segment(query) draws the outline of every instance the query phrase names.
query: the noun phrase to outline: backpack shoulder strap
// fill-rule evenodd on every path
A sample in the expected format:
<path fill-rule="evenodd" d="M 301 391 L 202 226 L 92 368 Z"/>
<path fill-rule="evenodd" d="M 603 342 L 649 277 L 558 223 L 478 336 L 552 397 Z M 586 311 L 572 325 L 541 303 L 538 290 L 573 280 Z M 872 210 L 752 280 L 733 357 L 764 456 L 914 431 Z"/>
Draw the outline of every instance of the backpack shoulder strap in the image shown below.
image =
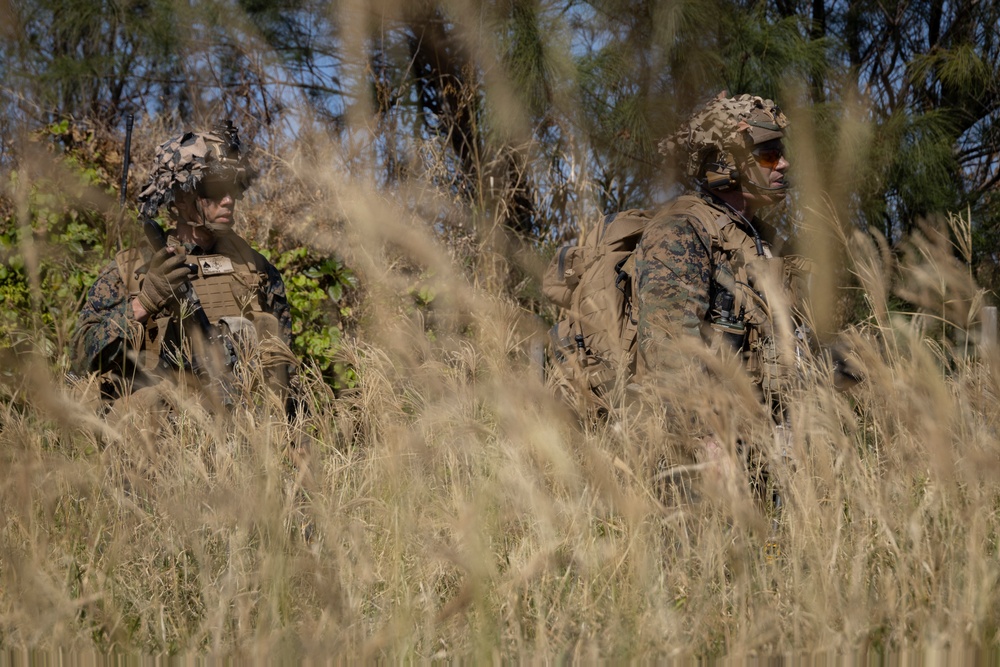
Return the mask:
<path fill-rule="evenodd" d="M 675 199 L 669 206 L 672 213 L 684 215 L 691 217 L 698 221 L 702 229 L 708 237 L 707 248 L 719 248 L 723 245 L 722 234 L 723 228 L 732 223 L 731 217 L 723 211 L 706 203 L 701 197 L 691 194 L 685 194 Z"/>
<path fill-rule="evenodd" d="M 606 214 L 598 225 L 590 230 L 581 238 L 580 245 L 593 248 L 606 247 L 613 251 L 632 250 L 642 231 L 651 218 L 653 212 L 641 209 L 630 209 Z"/>

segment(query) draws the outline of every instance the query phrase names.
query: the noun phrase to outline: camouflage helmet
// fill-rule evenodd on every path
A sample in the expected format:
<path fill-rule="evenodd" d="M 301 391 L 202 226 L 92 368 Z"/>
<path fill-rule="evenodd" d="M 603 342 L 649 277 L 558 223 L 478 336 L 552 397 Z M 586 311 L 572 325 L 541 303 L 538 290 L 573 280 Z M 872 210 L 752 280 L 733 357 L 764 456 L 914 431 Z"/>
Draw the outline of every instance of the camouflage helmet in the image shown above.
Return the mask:
<path fill-rule="evenodd" d="M 687 178 L 697 180 L 712 172 L 743 171 L 740 167 L 756 169 L 756 165 L 737 165 L 737 158 L 752 161 L 751 152 L 756 144 L 783 138 L 789 121 L 772 100 L 746 94 L 730 98 L 723 92 L 696 111 L 678 131 L 659 143 L 660 153 L 679 162 Z"/>
<path fill-rule="evenodd" d="M 220 180 L 237 185 L 241 191 L 247 190 L 257 173 L 248 160 L 248 151 L 241 142 L 236 128 L 230 120 L 226 120 L 207 132 L 187 132 L 169 139 L 157 148 L 149 182 L 138 196 L 142 212 L 151 217 L 155 217 L 160 207 L 173 205 L 179 192 L 195 193 L 205 180 Z"/>

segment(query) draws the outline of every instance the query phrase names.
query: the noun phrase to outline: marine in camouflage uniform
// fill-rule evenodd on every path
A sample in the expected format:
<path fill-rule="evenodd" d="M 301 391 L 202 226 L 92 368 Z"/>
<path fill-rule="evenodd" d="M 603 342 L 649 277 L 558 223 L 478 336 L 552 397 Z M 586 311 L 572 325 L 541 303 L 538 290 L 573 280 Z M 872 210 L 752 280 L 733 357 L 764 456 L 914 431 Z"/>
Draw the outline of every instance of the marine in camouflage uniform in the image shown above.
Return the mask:
<path fill-rule="evenodd" d="M 749 95 L 727 98 L 723 94 L 697 111 L 682 129 L 659 144 L 661 152 L 680 161 L 690 189 L 660 209 L 646 227 L 636 249 L 637 375 L 645 384 L 667 392 L 690 392 L 712 361 L 698 362 L 698 348 L 738 360 L 746 371 L 746 395 L 735 385 L 731 397 L 704 402 L 666 402 L 667 417 L 688 434 L 680 449 L 707 465 L 705 475 L 719 484 L 738 483 L 739 475 L 725 452 L 731 447 L 744 462 L 754 496 L 776 510 L 782 504 L 772 480 L 775 472 L 787 469 L 790 452 L 786 413 L 801 370 L 797 356 L 809 342 L 801 312 L 809 275 L 809 261 L 796 256 L 776 256 L 773 231 L 754 215 L 760 208 L 781 202 L 786 197 L 788 164 L 782 143 L 789 122 L 772 101 Z M 751 423 L 721 406 L 741 394 L 748 398 L 755 393 L 778 427 L 774 432 L 778 458 L 769 453 Z"/>
<path fill-rule="evenodd" d="M 283 280 L 277 269 L 233 231 L 235 206 L 256 175 L 232 122 L 225 122 L 209 132 L 188 132 L 164 142 L 157 150 L 150 181 L 139 195 L 142 215 L 154 219 L 163 207 L 175 226 L 168 234 L 167 247 L 154 253 L 151 247 L 124 250 L 99 274 L 80 313 L 73 340 L 74 366 L 78 373 L 100 372 L 106 397 L 112 399 L 158 386 L 161 382 L 195 366 L 191 345 L 184 342 L 198 338 L 188 313 L 181 317 L 187 283 L 197 292 L 210 322 L 225 333 L 226 363 L 235 358 L 239 341 L 251 340 L 267 351 L 262 356 L 269 384 L 284 392 L 296 361 L 288 349 L 292 323 Z"/>
<path fill-rule="evenodd" d="M 773 101 L 750 95 L 727 97 L 723 93 L 695 112 L 683 128 L 660 143 L 660 152 L 680 163 L 690 189 L 660 209 L 646 227 L 636 249 L 637 375 L 647 385 L 671 392 L 689 392 L 705 369 L 697 360 L 697 348 L 738 358 L 747 370 L 748 390 L 754 391 L 779 425 L 783 420 L 796 369 L 793 307 L 809 275 L 805 259 L 776 257 L 771 244 L 773 233 L 754 215 L 760 208 L 781 202 L 786 197 L 788 163 L 782 142 L 789 122 Z M 730 446 L 745 463 L 753 495 L 777 510 L 782 503 L 770 480 L 773 473 L 759 442 L 745 430 L 751 425 L 714 413 L 719 401 L 692 404 L 659 403 L 673 423 L 688 432 L 680 448 L 707 465 L 702 476 L 717 485 L 739 484 L 740 475 L 725 453 Z M 780 454 L 783 468 L 788 450 L 783 441 Z"/>
<path fill-rule="evenodd" d="M 692 189 L 658 211 L 645 230 L 636 251 L 638 318 L 637 344 L 639 373 L 645 376 L 669 373 L 681 362 L 671 341 L 680 336 L 701 337 L 707 345 L 718 345 L 720 321 L 730 343 L 743 352 L 763 388 L 777 388 L 773 375 L 781 360 L 768 357 L 764 345 L 772 324 L 763 312 L 765 273 L 775 274 L 776 282 L 785 281 L 802 262 L 775 263 L 765 225 L 753 217 L 758 208 L 777 203 L 785 198 L 787 184 L 784 177 L 789 165 L 781 144 L 788 123 L 783 113 L 769 100 L 747 95 L 731 98 L 719 96 L 697 111 L 682 129 L 661 143 L 660 149 L 666 156 L 680 159 Z"/>

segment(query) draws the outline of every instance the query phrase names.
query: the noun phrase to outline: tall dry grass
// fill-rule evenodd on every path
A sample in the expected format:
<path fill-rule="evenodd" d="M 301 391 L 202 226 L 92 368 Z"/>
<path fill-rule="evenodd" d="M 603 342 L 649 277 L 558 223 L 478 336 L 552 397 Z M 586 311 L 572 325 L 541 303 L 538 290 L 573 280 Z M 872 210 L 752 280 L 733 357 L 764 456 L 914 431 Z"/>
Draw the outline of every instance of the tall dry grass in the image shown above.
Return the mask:
<path fill-rule="evenodd" d="M 399 192 L 379 192 L 366 180 L 337 167 L 337 157 L 314 142 L 309 153 L 290 154 L 288 169 L 310 179 L 293 220 L 274 213 L 283 202 L 248 200 L 248 222 L 270 215 L 286 234 L 337 244 L 368 285 L 363 326 L 344 352 L 359 374 L 359 386 L 337 397 L 307 369 L 303 374 L 304 412 L 290 425 L 275 400 L 247 400 L 224 420 L 183 399 L 171 424 L 151 431 L 140 413 L 99 418 L 93 380 L 67 385 L 42 355 L 9 357 L 0 406 L 3 528 L 0 534 L 0 640 L 5 646 L 286 657 L 319 661 L 344 654 L 407 660 L 463 657 L 477 660 L 699 656 L 991 646 L 996 640 L 1000 474 L 997 433 L 997 351 L 967 345 L 981 301 L 949 242 L 933 225 L 910 242 L 900 261 L 861 232 L 833 235 L 873 315 L 846 335 L 865 381 L 844 394 L 834 390 L 828 358 L 806 358 L 786 427 L 778 431 L 746 387 L 740 371 L 695 349 L 682 351 L 713 365 L 714 373 L 668 379 L 641 409 L 623 409 L 608 422 L 580 424 L 546 387 L 530 352 L 540 325 L 502 290 L 514 261 L 489 224 L 469 230 L 466 251 L 440 243 L 440 216 L 423 213 L 459 207 L 431 188 L 401 185 Z M 785 506 L 778 514 L 754 501 L 736 451 L 736 438 L 753 443 L 767 461 Z M 727 466 L 698 464 L 689 434 L 655 408 L 665 402 L 708 422 L 724 444 Z M 436 294 L 431 311 L 415 310 L 401 297 L 418 279 Z M 889 307 L 891 290 L 899 288 L 919 312 L 900 314 Z M 837 231 L 836 210 L 810 219 Z"/>
<path fill-rule="evenodd" d="M 1000 351 L 973 345 L 982 298 L 952 249 L 950 238 L 967 239 L 967 226 L 955 225 L 950 236 L 931 224 L 898 255 L 847 225 L 849 196 L 818 183 L 819 161 L 802 138 L 796 157 L 804 234 L 821 263 L 813 328 L 828 331 L 845 283 L 872 314 L 844 336 L 865 380 L 845 393 L 834 391 L 832 363 L 823 354 L 804 358 L 786 426 L 778 430 L 747 387 L 742 371 L 695 348 L 678 351 L 712 367 L 713 373 L 670 378 L 604 423 L 579 422 L 545 385 L 533 354 L 542 326 L 519 303 L 522 276 L 537 279 L 539 259 L 519 254 L 500 229 L 506 192 L 470 212 L 443 179 L 446 140 L 415 146 L 408 180 L 383 190 L 366 155 L 374 140 L 364 113 L 342 146 L 311 126 L 303 111 L 295 144 L 271 146 L 276 167 L 243 204 L 242 229 L 257 242 L 271 234 L 344 256 L 366 286 L 361 325 L 343 355 L 358 370 L 358 386 L 338 396 L 304 368 L 301 414 L 290 424 L 272 395 L 242 401 L 228 418 L 214 416 L 182 395 L 171 423 L 152 429 L 139 410 L 101 418 L 93 379 L 67 384 L 46 349 L 5 356 L 0 380 L 0 646 L 19 648 L 258 656 L 323 661 L 345 655 L 413 661 L 440 658 L 540 660 L 840 652 L 950 650 L 996 644 L 998 629 L 1000 455 L 997 372 Z M 777 513 L 753 499 L 736 440 L 752 443 L 766 462 L 785 507 Z M 692 435 L 659 406 L 709 423 L 724 446 L 723 464 L 698 463 Z M 850 174 L 851 156 L 866 140 L 861 122 L 846 123 L 838 171 Z M 149 125 L 137 135 L 137 163 L 146 162 L 160 134 Z M 568 183 L 585 223 L 588 185 L 579 172 Z M 404 297 L 418 287 L 434 295 L 430 309 L 416 308 Z M 893 293 L 906 297 L 914 312 L 894 311 Z M 831 265 L 847 267 L 850 281 L 840 282 Z"/>

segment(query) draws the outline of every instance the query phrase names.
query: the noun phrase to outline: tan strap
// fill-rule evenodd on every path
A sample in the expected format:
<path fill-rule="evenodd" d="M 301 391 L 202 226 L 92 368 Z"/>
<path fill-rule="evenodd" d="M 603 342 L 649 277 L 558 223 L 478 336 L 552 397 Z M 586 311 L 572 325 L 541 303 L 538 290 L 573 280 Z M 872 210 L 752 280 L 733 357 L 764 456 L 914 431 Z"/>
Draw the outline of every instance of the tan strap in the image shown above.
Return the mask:
<path fill-rule="evenodd" d="M 146 258 L 138 248 L 128 248 L 118 252 L 114 258 L 122 281 L 128 294 L 127 298 L 130 302 L 140 293 L 143 279 L 138 270 L 146 264 Z M 165 313 L 158 317 L 148 319 L 143 328 L 143 338 L 140 349 L 140 363 L 143 368 L 148 369 L 154 368 L 158 365 L 163 335 L 169 319 L 169 314 Z"/>
<path fill-rule="evenodd" d="M 125 286 L 130 297 L 138 295 L 141 290 L 142 279 L 137 273 L 145 262 L 145 258 L 140 250 L 136 248 L 128 248 L 118 252 L 115 257 L 115 261 L 122 281 Z"/>
<path fill-rule="evenodd" d="M 670 208 L 677 213 L 689 215 L 697 219 L 708 236 L 712 246 L 721 248 L 723 244 L 723 234 L 722 230 L 733 222 L 729 215 L 708 204 L 698 196 L 689 194 L 680 196 L 670 204 Z"/>

